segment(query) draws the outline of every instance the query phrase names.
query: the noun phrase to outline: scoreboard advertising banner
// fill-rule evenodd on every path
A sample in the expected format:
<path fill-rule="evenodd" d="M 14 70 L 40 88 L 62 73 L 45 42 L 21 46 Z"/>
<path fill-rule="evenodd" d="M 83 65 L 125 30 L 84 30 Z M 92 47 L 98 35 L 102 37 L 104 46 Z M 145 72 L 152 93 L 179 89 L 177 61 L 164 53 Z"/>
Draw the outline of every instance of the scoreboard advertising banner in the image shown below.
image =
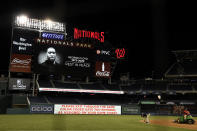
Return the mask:
<path fill-rule="evenodd" d="M 111 67 L 110 62 L 104 62 L 98 61 L 96 62 L 95 71 L 95 76 L 98 77 L 108 78 L 111 77 L 110 71 Z"/>
<path fill-rule="evenodd" d="M 54 112 L 54 105 L 52 104 L 31 104 L 30 107 L 30 113 L 37 114 L 53 114 Z"/>
<path fill-rule="evenodd" d="M 94 65 L 93 63 L 94 61 L 95 53 L 93 49 L 93 45 L 91 44 L 70 42 L 62 40 L 58 40 L 42 38 L 36 38 L 35 41 L 35 55 L 34 53 L 35 62 L 34 71 L 37 73 L 43 73 L 54 74 L 58 73 L 73 74 L 77 74 L 82 75 L 80 74 L 89 75 L 93 72 L 92 71 Z"/>
<path fill-rule="evenodd" d="M 82 42 L 80 41 L 91 43 L 100 43 L 104 44 L 105 40 L 105 34 L 103 31 L 87 30 L 82 28 L 84 27 L 76 27 L 76 25 L 68 24 L 67 22 L 66 30 L 67 32 L 66 39 L 69 41 Z"/>
<path fill-rule="evenodd" d="M 12 53 L 19 54 L 27 54 L 31 55 L 33 52 L 34 39 L 39 36 L 39 33 L 35 31 L 32 31 L 20 29 L 14 29 L 13 32 L 12 47 Z"/>
<path fill-rule="evenodd" d="M 111 114 L 109 115 L 113 114 L 116 115 L 121 114 L 121 106 L 119 105 L 67 105 L 59 104 L 55 104 L 54 110 L 54 114 Z"/>
<path fill-rule="evenodd" d="M 10 67 L 10 71 L 13 72 L 23 72 L 30 73 L 31 71 L 31 63 L 32 59 L 30 58 L 33 56 L 29 55 L 16 54 L 12 54 L 11 56 Z"/>
<path fill-rule="evenodd" d="M 12 90 L 29 90 L 30 88 L 30 79 L 20 78 L 10 78 L 9 81 L 9 89 Z"/>

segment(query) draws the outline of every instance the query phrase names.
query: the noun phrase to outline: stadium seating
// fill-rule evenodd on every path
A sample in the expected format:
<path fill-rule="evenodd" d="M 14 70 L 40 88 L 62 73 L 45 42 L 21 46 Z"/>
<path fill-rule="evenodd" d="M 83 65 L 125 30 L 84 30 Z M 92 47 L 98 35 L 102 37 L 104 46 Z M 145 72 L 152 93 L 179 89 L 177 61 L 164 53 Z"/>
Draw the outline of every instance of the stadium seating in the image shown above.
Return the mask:
<path fill-rule="evenodd" d="M 107 90 L 121 91 L 120 90 L 119 85 L 115 84 L 103 84 L 104 88 Z"/>
<path fill-rule="evenodd" d="M 191 91 L 192 90 L 192 86 L 187 84 L 169 84 L 168 86 L 168 90 L 177 91 Z"/>
<path fill-rule="evenodd" d="M 132 84 L 134 85 L 126 86 L 121 86 L 121 88 L 122 90 L 127 92 L 134 91 L 140 91 L 141 89 L 141 85 L 139 84 Z"/>
<path fill-rule="evenodd" d="M 28 99 L 30 103 L 28 104 L 39 104 L 48 103 L 44 97 L 45 96 L 38 96 L 32 97 L 34 96 L 28 96 Z"/>
<path fill-rule="evenodd" d="M 55 88 L 60 88 L 73 89 L 79 89 L 80 87 L 76 85 L 78 84 L 74 83 L 65 83 L 54 81 L 53 81 Z"/>
<path fill-rule="evenodd" d="M 55 104 L 79 104 L 79 103 L 76 98 L 65 97 L 61 96 L 47 96 L 47 99 L 50 103 Z"/>
<path fill-rule="evenodd" d="M 90 105 L 106 105 L 108 102 L 106 100 L 99 98 L 101 99 L 97 98 L 91 98 L 93 99 L 87 98 L 81 98 L 77 100 L 81 103 L 79 104 Z"/>
<path fill-rule="evenodd" d="M 99 83 L 87 83 L 89 84 L 82 83 L 84 84 L 81 83 L 79 84 L 82 89 L 96 90 L 104 90 L 103 86 Z"/>
<path fill-rule="evenodd" d="M 39 80 L 38 82 L 40 87 L 51 88 L 53 87 L 50 81 L 48 80 L 49 81 L 44 80 L 46 81 L 42 80 Z"/>
<path fill-rule="evenodd" d="M 197 90 L 197 85 L 194 84 L 193 87 L 196 92 Z"/>

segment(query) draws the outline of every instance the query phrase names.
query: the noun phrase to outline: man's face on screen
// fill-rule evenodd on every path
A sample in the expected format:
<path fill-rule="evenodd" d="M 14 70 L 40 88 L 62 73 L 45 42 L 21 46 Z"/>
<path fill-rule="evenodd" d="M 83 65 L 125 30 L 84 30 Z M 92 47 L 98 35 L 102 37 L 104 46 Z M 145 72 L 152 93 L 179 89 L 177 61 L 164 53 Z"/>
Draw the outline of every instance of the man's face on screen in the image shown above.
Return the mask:
<path fill-rule="evenodd" d="M 47 59 L 53 62 L 55 61 L 56 57 L 56 52 L 54 48 L 48 48 L 47 53 Z"/>

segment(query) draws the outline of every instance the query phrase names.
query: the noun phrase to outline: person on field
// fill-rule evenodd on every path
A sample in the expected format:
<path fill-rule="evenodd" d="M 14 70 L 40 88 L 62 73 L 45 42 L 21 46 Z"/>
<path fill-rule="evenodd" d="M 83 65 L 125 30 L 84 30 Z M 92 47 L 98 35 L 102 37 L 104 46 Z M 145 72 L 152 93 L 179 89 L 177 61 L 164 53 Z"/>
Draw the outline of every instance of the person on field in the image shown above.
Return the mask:
<path fill-rule="evenodd" d="M 143 122 L 146 123 L 150 123 L 150 113 L 142 113 L 141 116 L 143 118 Z"/>

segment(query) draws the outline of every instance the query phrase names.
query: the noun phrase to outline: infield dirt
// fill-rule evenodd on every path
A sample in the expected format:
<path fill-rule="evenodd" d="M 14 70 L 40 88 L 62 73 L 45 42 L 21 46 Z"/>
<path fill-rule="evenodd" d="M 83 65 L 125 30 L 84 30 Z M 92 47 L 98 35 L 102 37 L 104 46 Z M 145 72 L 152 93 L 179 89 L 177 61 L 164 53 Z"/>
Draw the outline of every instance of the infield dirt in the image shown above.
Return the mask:
<path fill-rule="evenodd" d="M 174 123 L 173 120 L 152 120 L 151 119 L 150 124 L 159 125 L 166 126 L 170 127 L 183 128 L 194 130 L 197 130 L 197 122 L 194 123 L 196 124 L 182 124 Z"/>

